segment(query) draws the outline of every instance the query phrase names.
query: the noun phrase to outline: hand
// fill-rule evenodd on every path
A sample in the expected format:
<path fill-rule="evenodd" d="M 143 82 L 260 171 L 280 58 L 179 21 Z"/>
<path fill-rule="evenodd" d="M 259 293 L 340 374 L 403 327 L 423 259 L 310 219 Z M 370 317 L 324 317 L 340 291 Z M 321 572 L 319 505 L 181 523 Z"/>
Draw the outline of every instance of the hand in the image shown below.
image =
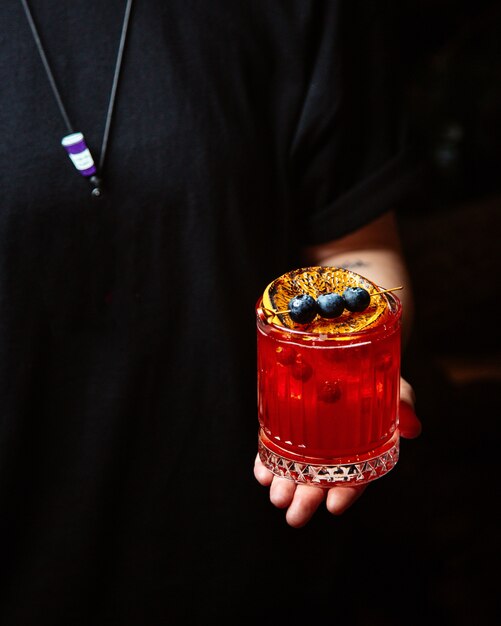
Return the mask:
<path fill-rule="evenodd" d="M 366 490 L 367 485 L 349 487 L 345 486 L 335 486 L 329 489 L 307 485 L 299 485 L 288 479 L 275 476 L 264 466 L 257 455 L 255 460 L 254 471 L 255 478 L 262 486 L 270 487 L 270 502 L 278 508 L 286 510 L 286 521 L 291 527 L 298 528 L 306 526 L 324 500 L 327 510 L 334 515 L 339 515 L 346 511 L 362 494 Z M 400 394 L 400 420 L 399 427 L 401 436 L 410 439 L 418 437 L 421 432 L 421 424 L 414 412 L 415 397 L 411 385 L 401 377 Z"/>

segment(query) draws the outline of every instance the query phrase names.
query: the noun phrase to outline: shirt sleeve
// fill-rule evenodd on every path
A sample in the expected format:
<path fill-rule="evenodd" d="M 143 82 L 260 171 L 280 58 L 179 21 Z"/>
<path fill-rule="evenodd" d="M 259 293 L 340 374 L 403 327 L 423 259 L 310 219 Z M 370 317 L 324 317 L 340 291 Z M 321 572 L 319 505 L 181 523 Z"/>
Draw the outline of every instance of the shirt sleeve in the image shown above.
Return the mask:
<path fill-rule="evenodd" d="M 369 8 L 368 3 L 351 2 L 325 3 L 317 32 L 304 99 L 291 149 L 292 170 L 295 183 L 296 210 L 300 218 L 302 245 L 322 243 L 342 236 L 364 225 L 388 210 L 398 208 L 414 187 L 419 176 L 420 165 L 408 138 L 405 117 L 405 86 L 391 16 L 379 8 Z"/>

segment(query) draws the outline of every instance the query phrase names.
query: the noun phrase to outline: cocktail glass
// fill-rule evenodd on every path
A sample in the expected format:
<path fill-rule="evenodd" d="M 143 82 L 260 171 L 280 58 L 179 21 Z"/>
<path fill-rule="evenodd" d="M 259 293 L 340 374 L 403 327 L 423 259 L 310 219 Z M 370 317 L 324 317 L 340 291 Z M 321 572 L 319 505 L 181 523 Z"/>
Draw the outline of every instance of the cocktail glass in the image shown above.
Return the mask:
<path fill-rule="evenodd" d="M 387 303 L 385 312 L 374 323 L 363 329 L 349 334 L 318 333 L 285 327 L 275 323 L 260 298 L 256 306 L 257 325 L 259 454 L 264 465 L 276 475 L 290 479 L 297 483 L 326 487 L 365 484 L 384 475 L 394 467 L 399 458 L 399 436 L 398 423 L 401 335 L 401 302 L 394 294 L 384 293 Z"/>

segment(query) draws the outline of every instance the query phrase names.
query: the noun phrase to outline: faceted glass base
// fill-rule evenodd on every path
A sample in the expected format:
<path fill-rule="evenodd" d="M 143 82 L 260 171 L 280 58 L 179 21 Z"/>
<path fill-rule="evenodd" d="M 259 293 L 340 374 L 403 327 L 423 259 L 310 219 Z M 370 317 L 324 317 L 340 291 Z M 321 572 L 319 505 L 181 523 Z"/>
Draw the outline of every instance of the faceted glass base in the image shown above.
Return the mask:
<path fill-rule="evenodd" d="M 337 459 L 332 459 L 327 463 L 314 463 L 306 459 L 288 458 L 284 455 L 286 451 L 280 453 L 272 451 L 266 444 L 267 438 L 261 430 L 258 442 L 259 455 L 263 464 L 275 475 L 292 480 L 297 483 L 329 488 L 335 485 L 344 486 L 353 486 L 367 483 L 381 477 L 387 473 L 396 465 L 399 455 L 399 432 L 397 429 L 389 443 L 385 444 L 384 448 L 380 453 L 376 451 L 347 460 Z"/>

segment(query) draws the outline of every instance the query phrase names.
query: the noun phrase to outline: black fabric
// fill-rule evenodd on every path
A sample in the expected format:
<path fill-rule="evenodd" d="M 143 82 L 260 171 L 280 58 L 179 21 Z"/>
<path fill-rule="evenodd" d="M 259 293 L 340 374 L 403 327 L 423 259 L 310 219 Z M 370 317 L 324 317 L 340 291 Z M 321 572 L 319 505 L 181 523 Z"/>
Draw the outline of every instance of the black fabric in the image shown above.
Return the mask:
<path fill-rule="evenodd" d="M 0 508 L 0 624 L 4 626 L 155 625 L 167 623 L 204 623 L 209 617 L 224 620 L 265 613 L 268 620 L 299 615 L 312 600 L 319 606 L 351 585 L 332 578 L 354 531 L 322 512 L 305 530 L 291 530 L 252 475 L 257 434 L 254 305 L 261 291 L 275 276 L 300 264 L 300 247 L 336 238 L 371 220 L 400 201 L 407 190 L 413 167 L 402 145 L 399 92 L 392 85 L 398 62 L 385 51 L 384 17 L 360 2 L 203 0 L 135 1 L 103 177 L 105 195 L 92 200 L 88 182 L 76 172 L 59 142 L 65 130 L 19 1 L 5 0 L 0 3 Z M 70 118 L 98 159 L 125 1 L 32 0 L 30 4 Z"/>

